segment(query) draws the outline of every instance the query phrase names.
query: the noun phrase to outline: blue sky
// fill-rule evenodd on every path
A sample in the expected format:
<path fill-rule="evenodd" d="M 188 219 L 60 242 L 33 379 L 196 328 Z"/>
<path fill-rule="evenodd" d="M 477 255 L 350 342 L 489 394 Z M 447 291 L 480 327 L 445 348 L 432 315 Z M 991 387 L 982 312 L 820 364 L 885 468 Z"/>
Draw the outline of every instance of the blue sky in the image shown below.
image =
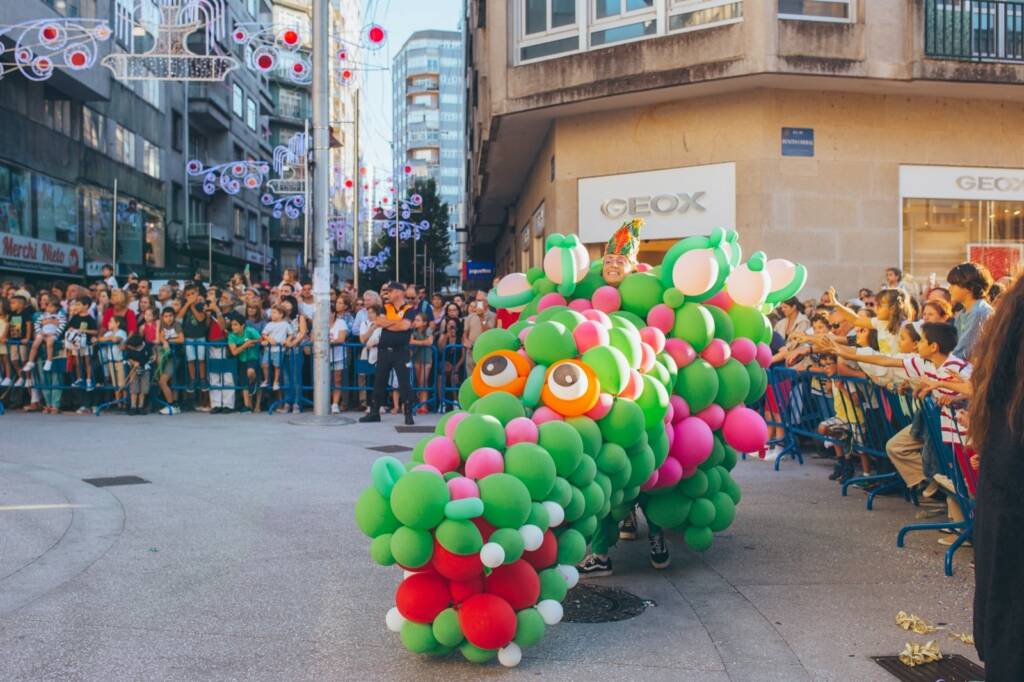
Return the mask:
<path fill-rule="evenodd" d="M 463 7 L 463 0 L 366 0 L 364 7 L 364 24 L 377 23 L 384 27 L 388 34 L 386 53 L 373 57 L 372 62 L 390 67 L 392 59 L 413 32 L 430 29 L 457 30 Z M 390 171 L 391 165 L 391 99 L 392 91 L 390 70 L 365 72 L 361 103 L 362 111 L 361 117 L 363 156 L 367 164 Z"/>

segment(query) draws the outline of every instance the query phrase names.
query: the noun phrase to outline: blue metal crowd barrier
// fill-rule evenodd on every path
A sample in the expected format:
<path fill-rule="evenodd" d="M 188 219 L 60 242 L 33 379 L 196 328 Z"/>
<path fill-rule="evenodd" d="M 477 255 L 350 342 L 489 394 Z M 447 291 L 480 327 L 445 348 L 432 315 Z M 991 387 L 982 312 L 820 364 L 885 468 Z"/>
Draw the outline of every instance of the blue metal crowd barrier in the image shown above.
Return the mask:
<path fill-rule="evenodd" d="M 441 379 L 439 388 L 440 412 L 459 408 L 459 391 L 463 382 L 467 376 L 467 363 L 470 359 L 471 350 L 460 344 L 451 344 L 440 349 Z"/>

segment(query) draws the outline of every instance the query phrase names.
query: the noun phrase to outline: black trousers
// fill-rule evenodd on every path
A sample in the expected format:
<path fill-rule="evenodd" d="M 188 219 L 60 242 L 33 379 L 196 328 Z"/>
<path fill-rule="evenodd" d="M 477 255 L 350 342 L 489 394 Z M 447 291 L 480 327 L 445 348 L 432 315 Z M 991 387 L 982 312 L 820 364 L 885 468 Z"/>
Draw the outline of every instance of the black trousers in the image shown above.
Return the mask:
<path fill-rule="evenodd" d="M 409 345 L 399 347 L 391 348 L 379 347 L 377 361 L 371 410 L 371 414 L 379 414 L 380 407 L 386 402 L 391 369 L 395 371 L 398 380 L 400 396 L 406 413 L 410 413 L 412 408 L 412 394 L 410 382 L 410 370 L 408 366 L 411 360 Z"/>

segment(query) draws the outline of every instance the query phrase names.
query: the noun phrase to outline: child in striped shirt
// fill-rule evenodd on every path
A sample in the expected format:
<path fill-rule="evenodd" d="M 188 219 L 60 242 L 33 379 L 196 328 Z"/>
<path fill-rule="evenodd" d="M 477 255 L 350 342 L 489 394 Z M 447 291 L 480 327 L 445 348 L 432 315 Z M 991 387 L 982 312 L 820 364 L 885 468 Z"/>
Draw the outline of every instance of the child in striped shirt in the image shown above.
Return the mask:
<path fill-rule="evenodd" d="M 28 361 L 22 366 L 22 372 L 28 373 L 33 369 L 40 348 L 45 342 L 46 350 L 46 360 L 43 367 L 43 371 L 50 372 L 57 341 L 62 337 L 67 323 L 67 319 L 60 305 L 60 301 L 55 298 L 49 298 L 43 311 L 34 323 L 35 338 L 32 345 Z"/>

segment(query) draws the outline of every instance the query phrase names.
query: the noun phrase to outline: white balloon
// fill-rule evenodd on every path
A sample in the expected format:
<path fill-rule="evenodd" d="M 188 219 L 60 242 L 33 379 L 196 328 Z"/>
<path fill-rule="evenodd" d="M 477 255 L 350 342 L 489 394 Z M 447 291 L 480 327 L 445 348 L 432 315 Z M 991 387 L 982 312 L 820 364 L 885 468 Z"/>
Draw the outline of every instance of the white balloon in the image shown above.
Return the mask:
<path fill-rule="evenodd" d="M 778 258 L 769 260 L 766 265 L 765 269 L 769 276 L 772 291 L 776 291 L 789 284 L 793 279 L 796 273 L 796 267 L 794 263 L 785 259 Z"/>
<path fill-rule="evenodd" d="M 672 278 L 674 286 L 687 296 L 697 296 L 710 290 L 717 280 L 719 272 L 718 264 L 711 249 L 695 249 L 682 254 L 675 262 L 672 272 Z"/>
<path fill-rule="evenodd" d="M 543 532 L 538 526 L 531 524 L 526 524 L 519 529 L 519 533 L 522 538 L 524 543 L 524 547 L 526 551 L 534 551 L 540 548 L 543 543 Z"/>
<path fill-rule="evenodd" d="M 522 650 L 516 643 L 510 642 L 506 647 L 499 649 L 497 657 L 500 664 L 509 668 L 517 666 L 521 662 L 522 656 Z"/>
<path fill-rule="evenodd" d="M 578 570 L 575 566 L 564 564 L 559 564 L 557 567 L 558 572 L 565 578 L 569 590 L 576 586 L 579 581 L 579 574 Z"/>
<path fill-rule="evenodd" d="M 489 542 L 484 544 L 480 551 L 480 556 L 482 564 L 489 568 L 496 568 L 502 565 L 505 559 L 505 551 L 501 545 L 497 543 Z"/>
<path fill-rule="evenodd" d="M 496 290 L 499 295 L 504 296 L 518 294 L 531 289 L 530 285 L 525 274 L 520 272 L 516 272 L 507 275 L 500 280 L 496 286 Z M 525 305 L 508 308 L 513 312 L 518 312 L 525 308 Z"/>
<path fill-rule="evenodd" d="M 406 620 L 399 611 L 397 607 L 393 607 L 386 613 L 385 622 L 388 629 L 393 632 L 400 632 L 401 629 Z"/>
<path fill-rule="evenodd" d="M 747 306 L 757 307 L 764 303 L 767 296 L 771 290 L 771 281 L 768 274 L 765 270 L 754 272 L 744 263 L 737 267 L 727 278 L 726 283 L 729 296 L 737 303 Z"/>
<path fill-rule="evenodd" d="M 554 625 L 559 623 L 563 616 L 563 606 L 557 601 L 549 599 L 543 600 L 537 603 L 536 607 L 546 625 Z"/>
<path fill-rule="evenodd" d="M 545 255 L 543 261 L 543 268 L 546 276 L 553 282 L 560 285 L 564 280 L 562 268 L 562 248 L 551 248 Z M 579 282 L 587 275 L 589 266 L 589 255 L 583 245 L 577 245 L 570 250 L 576 266 L 575 282 Z"/>
<path fill-rule="evenodd" d="M 542 506 L 547 510 L 549 518 L 549 526 L 553 528 L 559 526 L 563 523 L 565 516 L 564 509 L 557 503 L 553 501 L 542 502 Z"/>

